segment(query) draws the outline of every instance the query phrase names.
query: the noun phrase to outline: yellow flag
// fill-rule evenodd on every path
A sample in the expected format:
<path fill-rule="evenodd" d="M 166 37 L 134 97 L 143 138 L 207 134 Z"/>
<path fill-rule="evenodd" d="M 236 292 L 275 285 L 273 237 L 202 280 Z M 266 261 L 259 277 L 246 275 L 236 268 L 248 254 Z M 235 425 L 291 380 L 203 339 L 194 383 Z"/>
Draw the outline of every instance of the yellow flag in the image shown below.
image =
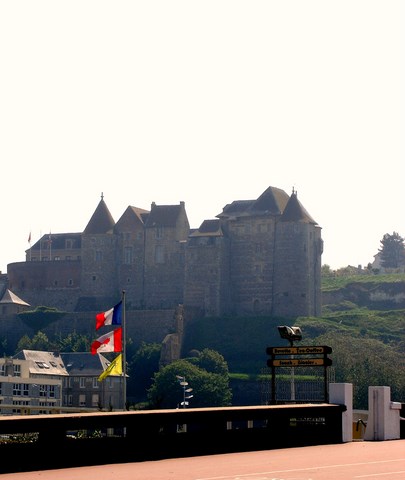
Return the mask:
<path fill-rule="evenodd" d="M 107 376 L 112 375 L 121 375 L 122 373 L 122 353 L 115 358 L 102 374 L 98 377 L 98 381 L 103 381 Z"/>

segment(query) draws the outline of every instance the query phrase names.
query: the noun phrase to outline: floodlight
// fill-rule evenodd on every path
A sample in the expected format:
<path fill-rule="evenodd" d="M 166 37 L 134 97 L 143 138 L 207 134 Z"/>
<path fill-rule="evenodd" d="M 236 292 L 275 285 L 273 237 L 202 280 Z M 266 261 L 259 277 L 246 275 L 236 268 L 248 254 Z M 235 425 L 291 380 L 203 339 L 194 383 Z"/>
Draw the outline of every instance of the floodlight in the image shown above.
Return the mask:
<path fill-rule="evenodd" d="M 277 326 L 278 330 L 281 337 L 281 338 L 286 339 L 292 344 L 293 341 L 300 341 L 302 338 L 302 332 L 300 328 L 300 327 L 295 326 L 289 327 L 291 326 Z"/>

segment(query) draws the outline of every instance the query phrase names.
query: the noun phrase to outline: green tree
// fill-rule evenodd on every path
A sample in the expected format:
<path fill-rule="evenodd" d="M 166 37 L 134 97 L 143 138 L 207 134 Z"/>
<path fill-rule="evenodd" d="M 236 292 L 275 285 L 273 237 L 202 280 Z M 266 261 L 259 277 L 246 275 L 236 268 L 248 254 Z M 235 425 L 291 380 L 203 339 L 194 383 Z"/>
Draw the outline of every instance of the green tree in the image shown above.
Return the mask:
<path fill-rule="evenodd" d="M 405 265 L 405 251 L 404 240 L 397 232 L 393 232 L 393 234 L 385 234 L 380 242 L 381 244 L 379 251 L 381 259 L 381 263 L 384 268 L 398 268 Z"/>
<path fill-rule="evenodd" d="M 229 386 L 229 379 L 227 375 L 212 373 L 205 370 L 185 359 L 181 359 L 170 364 L 162 369 L 154 375 L 153 383 L 151 387 L 148 391 L 148 398 L 151 408 L 178 408 L 183 400 L 183 388 L 179 382 L 178 376 L 184 377 L 192 390 L 193 397 L 190 401 L 190 406 L 197 407 L 225 406 L 230 404 L 232 393 Z"/>
<path fill-rule="evenodd" d="M 331 268 L 328 264 L 323 264 L 321 268 L 321 273 L 322 277 L 329 277 L 334 275 L 334 273 Z"/>
<path fill-rule="evenodd" d="M 196 357 L 187 360 L 196 365 L 200 368 L 205 370 L 208 372 L 226 376 L 228 376 L 229 372 L 228 365 L 223 356 L 218 352 L 214 350 L 206 348 L 201 351 Z"/>
<path fill-rule="evenodd" d="M 150 343 L 142 342 L 140 346 L 133 355 L 127 354 L 128 366 L 128 374 L 129 376 L 127 384 L 128 390 L 128 395 L 138 401 L 146 401 L 147 397 L 147 390 L 151 387 L 154 374 L 159 371 L 159 365 L 161 350 L 161 344 L 155 343 Z"/>
<path fill-rule="evenodd" d="M 316 338 L 315 343 L 328 345 L 332 347 L 333 368 L 335 368 L 336 382 L 353 383 L 353 403 L 355 409 L 368 409 L 368 386 L 389 386 L 391 390 L 391 398 L 395 401 L 402 401 L 405 397 L 405 360 L 399 356 L 387 345 L 378 340 L 361 337 L 354 337 L 349 334 L 340 335 L 329 333 Z"/>
<path fill-rule="evenodd" d="M 26 333 L 23 337 L 21 337 L 17 345 L 16 353 L 20 352 L 22 350 L 28 350 L 32 349 L 32 342 L 30 338 Z"/>
<path fill-rule="evenodd" d="M 90 351 L 90 338 L 86 335 L 78 334 L 77 332 L 73 332 L 64 337 L 60 337 L 54 344 L 55 348 L 53 349 L 63 352 L 86 352 Z"/>
<path fill-rule="evenodd" d="M 46 334 L 41 331 L 38 331 L 34 336 L 32 339 L 30 349 L 34 350 L 43 351 L 47 351 L 51 350 L 50 347 L 50 343 L 48 338 Z"/>

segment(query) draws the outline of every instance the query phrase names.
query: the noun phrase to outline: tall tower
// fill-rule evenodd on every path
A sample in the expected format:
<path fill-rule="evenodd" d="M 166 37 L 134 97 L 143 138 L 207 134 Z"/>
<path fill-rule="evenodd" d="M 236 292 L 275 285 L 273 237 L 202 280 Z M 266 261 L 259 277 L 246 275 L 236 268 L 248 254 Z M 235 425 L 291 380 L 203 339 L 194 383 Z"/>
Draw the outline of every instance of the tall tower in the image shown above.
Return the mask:
<path fill-rule="evenodd" d="M 92 297 L 102 299 L 103 302 L 109 302 L 117 300 L 121 296 L 121 291 L 117 281 L 117 273 L 116 250 L 117 238 L 114 234 L 114 228 L 115 222 L 104 200 L 103 195 L 101 195 L 101 199 L 91 218 L 82 234 L 82 277 L 81 281 L 83 297 Z"/>
<path fill-rule="evenodd" d="M 321 312 L 321 292 L 320 288 L 321 276 L 321 257 L 323 249 L 323 244 L 321 238 L 321 229 L 298 200 L 297 192 L 293 190 L 288 202 L 276 225 L 275 256 L 273 308 L 273 315 L 287 317 L 308 316 L 319 316 Z"/>

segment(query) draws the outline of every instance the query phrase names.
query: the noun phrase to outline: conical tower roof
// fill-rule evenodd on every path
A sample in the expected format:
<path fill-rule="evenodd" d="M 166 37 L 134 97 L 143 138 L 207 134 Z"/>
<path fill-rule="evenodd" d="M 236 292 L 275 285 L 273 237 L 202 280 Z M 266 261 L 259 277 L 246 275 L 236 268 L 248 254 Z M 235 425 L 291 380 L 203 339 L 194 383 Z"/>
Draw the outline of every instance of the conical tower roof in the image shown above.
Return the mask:
<path fill-rule="evenodd" d="M 103 194 L 101 195 L 101 199 L 96 209 L 86 227 L 83 233 L 86 234 L 101 234 L 112 233 L 115 223 L 115 222 L 104 200 Z"/>
<path fill-rule="evenodd" d="M 292 221 L 297 222 L 310 223 L 316 225 L 317 223 L 309 214 L 300 202 L 297 197 L 297 192 L 293 190 L 288 202 L 281 217 L 281 221 Z"/>
<path fill-rule="evenodd" d="M 29 304 L 21 299 L 16 295 L 8 289 L 7 288 L 3 296 L 0 301 L 0 303 L 5 304 L 14 304 L 26 306 L 30 306 Z"/>

